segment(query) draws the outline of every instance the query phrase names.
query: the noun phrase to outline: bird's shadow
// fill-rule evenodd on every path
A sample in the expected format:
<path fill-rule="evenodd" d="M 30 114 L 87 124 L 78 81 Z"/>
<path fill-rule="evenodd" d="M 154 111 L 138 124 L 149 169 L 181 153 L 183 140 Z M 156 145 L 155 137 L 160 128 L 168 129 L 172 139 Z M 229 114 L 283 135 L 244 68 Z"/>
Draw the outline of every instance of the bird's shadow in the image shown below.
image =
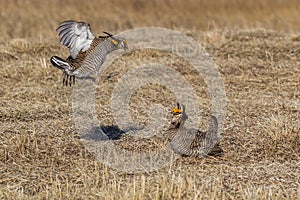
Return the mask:
<path fill-rule="evenodd" d="M 117 140 L 121 138 L 121 136 L 126 132 L 122 130 L 117 126 L 113 125 L 111 126 L 98 126 L 94 127 L 86 134 L 80 136 L 82 139 L 98 141 L 113 140 Z"/>

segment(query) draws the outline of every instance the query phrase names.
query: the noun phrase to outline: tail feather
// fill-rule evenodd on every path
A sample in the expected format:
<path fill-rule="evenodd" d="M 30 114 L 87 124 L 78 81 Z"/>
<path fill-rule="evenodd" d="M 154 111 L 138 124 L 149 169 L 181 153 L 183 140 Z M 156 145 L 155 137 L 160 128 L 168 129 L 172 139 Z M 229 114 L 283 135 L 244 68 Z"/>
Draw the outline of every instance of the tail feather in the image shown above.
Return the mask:
<path fill-rule="evenodd" d="M 212 115 L 211 114 L 211 119 L 210 126 L 208 132 L 212 140 L 213 139 L 214 141 L 218 140 L 218 121 L 216 117 Z M 223 150 L 220 145 L 218 141 L 213 148 L 212 148 L 208 154 L 210 156 L 221 156 L 223 154 Z"/>
<path fill-rule="evenodd" d="M 223 150 L 220 145 L 219 143 L 215 145 L 213 149 L 211 149 L 211 151 L 207 154 L 210 156 L 221 156 L 223 154 Z"/>
<path fill-rule="evenodd" d="M 211 118 L 210 122 L 211 120 L 209 128 L 208 132 L 209 131 L 213 133 L 217 133 L 218 131 L 218 122 L 216 117 L 212 115 L 211 114 Z"/>
<path fill-rule="evenodd" d="M 71 70 L 72 70 L 72 66 L 67 62 L 70 61 L 69 58 L 66 60 L 63 59 L 59 57 L 55 56 L 54 56 L 50 58 L 50 60 L 53 66 L 59 69 L 63 70 L 63 76 L 62 74 L 63 81 L 63 85 L 66 86 L 71 86 L 75 84 L 75 76 L 70 74 L 66 72 L 66 69 Z"/>
<path fill-rule="evenodd" d="M 56 56 L 52 56 L 50 60 L 53 66 L 62 70 L 67 69 L 71 69 L 71 67 L 69 63 L 65 60 L 61 58 Z"/>

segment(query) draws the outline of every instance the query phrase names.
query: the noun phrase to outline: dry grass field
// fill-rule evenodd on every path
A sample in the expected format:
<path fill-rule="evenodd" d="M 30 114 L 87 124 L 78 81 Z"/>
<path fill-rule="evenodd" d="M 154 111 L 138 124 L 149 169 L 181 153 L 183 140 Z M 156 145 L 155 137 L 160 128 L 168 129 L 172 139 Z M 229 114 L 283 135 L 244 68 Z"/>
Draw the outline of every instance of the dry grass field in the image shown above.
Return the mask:
<path fill-rule="evenodd" d="M 254 0 L 250 1 L 236 0 L 140 1 L 78 1 L 0 0 L 0 77 L 0 199 L 300 199 L 300 19 L 300 5 L 298 0 Z M 133 28 L 149 26 L 171 28 L 182 32 L 198 41 L 213 57 L 223 79 L 228 100 L 225 127 L 221 143 L 224 153 L 221 157 L 194 158 L 184 157 L 175 161 L 172 165 L 154 172 L 130 174 L 114 170 L 99 162 L 87 151 L 81 142 L 75 129 L 72 111 L 72 88 L 62 86 L 61 72 L 51 66 L 49 59 L 52 55 L 67 56 L 69 52 L 59 44 L 55 29 L 60 22 L 69 19 L 90 22 L 94 33 L 100 33 L 104 30 L 115 33 Z M 183 60 L 153 51 L 141 51 L 127 54 L 112 64 L 101 78 L 97 92 L 96 107 L 99 119 L 103 118 L 103 125 L 115 125 L 110 108 L 110 99 L 114 85 L 122 75 L 132 68 L 132 61 L 138 58 L 141 63 L 151 61 L 165 60 L 185 77 L 196 90 L 199 97 L 199 105 L 206 111 L 205 116 L 209 113 L 209 99 L 204 82 L 199 77 L 195 77 L 191 67 Z M 147 121 L 147 107 L 153 103 L 159 103 L 169 108 L 176 99 L 167 89 L 156 85 L 152 85 L 138 90 L 132 98 L 132 113 L 138 124 Z M 120 138 L 128 148 L 135 148 L 139 142 Z M 147 145 L 140 148 L 147 150 Z"/>

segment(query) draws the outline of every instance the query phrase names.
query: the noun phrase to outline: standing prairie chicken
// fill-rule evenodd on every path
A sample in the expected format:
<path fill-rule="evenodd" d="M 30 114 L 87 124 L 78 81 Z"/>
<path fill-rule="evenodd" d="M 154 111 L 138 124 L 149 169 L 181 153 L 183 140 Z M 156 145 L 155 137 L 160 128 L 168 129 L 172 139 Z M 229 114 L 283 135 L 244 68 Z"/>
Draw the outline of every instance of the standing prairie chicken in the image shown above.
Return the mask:
<path fill-rule="evenodd" d="M 176 107 L 172 109 L 171 114 L 172 112 L 172 120 L 170 125 L 167 131 L 169 141 L 172 149 L 177 153 L 181 155 L 188 156 L 194 156 L 196 157 L 203 156 L 203 149 L 210 149 L 207 155 L 221 155 L 222 151 L 221 146 L 220 148 L 219 142 L 212 147 L 208 145 L 207 147 L 203 147 L 204 141 L 206 136 L 217 135 L 218 128 L 218 124 L 217 120 L 215 116 L 211 116 L 211 120 L 209 130 L 206 132 L 194 129 L 187 129 L 184 125 L 185 120 L 189 118 L 185 113 L 185 107 L 178 103 Z"/>
<path fill-rule="evenodd" d="M 95 37 L 91 31 L 89 24 L 84 22 L 68 21 L 63 21 L 56 30 L 59 32 L 60 41 L 62 45 L 68 47 L 70 52 L 70 56 L 66 59 L 63 59 L 57 56 L 53 56 L 50 60 L 53 66 L 58 68 L 63 71 L 63 84 L 66 85 L 70 84 L 70 87 L 75 81 L 75 77 L 79 78 L 88 77 L 96 72 L 103 63 L 107 55 L 111 52 L 118 49 L 128 50 L 128 42 L 123 38 L 115 36 L 109 33 L 105 32 L 106 36 Z"/>

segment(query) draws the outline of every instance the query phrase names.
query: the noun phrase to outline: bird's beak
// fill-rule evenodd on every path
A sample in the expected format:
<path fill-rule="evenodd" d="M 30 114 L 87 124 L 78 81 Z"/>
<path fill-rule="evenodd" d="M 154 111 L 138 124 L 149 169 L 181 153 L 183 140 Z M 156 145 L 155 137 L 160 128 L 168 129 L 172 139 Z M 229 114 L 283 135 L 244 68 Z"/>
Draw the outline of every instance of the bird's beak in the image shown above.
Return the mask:
<path fill-rule="evenodd" d="M 123 48 L 126 52 L 128 49 L 128 41 L 127 40 L 123 40 L 122 44 L 123 46 Z"/>

